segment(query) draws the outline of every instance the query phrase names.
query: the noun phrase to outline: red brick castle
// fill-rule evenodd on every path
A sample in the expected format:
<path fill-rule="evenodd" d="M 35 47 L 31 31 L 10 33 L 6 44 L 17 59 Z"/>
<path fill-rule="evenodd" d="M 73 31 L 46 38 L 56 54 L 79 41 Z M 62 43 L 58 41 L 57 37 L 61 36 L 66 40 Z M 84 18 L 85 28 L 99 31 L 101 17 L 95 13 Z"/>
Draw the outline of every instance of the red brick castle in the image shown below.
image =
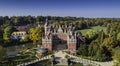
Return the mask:
<path fill-rule="evenodd" d="M 61 25 L 57 26 L 52 26 L 46 19 L 46 22 L 44 26 L 45 34 L 42 38 L 42 46 L 50 51 L 51 51 L 61 48 L 66 47 L 64 48 L 69 50 L 67 51 L 71 51 L 76 52 L 77 42 L 78 42 L 77 37 L 81 36 L 79 35 L 81 34 L 76 34 L 74 31 L 74 27 L 71 25 L 65 26 Z M 63 45 L 65 46 L 60 46 Z"/>

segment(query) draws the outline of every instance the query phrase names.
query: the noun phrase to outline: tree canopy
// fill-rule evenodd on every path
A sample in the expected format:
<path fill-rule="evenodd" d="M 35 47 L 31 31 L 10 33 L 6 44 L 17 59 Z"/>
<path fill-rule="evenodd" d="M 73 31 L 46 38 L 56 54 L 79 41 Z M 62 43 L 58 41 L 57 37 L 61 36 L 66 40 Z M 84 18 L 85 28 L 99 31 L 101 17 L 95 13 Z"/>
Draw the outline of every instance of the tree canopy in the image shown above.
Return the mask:
<path fill-rule="evenodd" d="M 120 41 L 120 33 L 118 33 L 117 36 L 117 40 Z"/>
<path fill-rule="evenodd" d="M 33 41 L 33 44 L 37 45 L 41 45 L 42 39 L 42 32 L 40 28 L 30 28 L 29 33 L 29 39 Z"/>
<path fill-rule="evenodd" d="M 114 49 L 113 52 L 113 57 L 115 65 L 116 66 L 120 66 L 120 47 L 118 47 Z"/>
<path fill-rule="evenodd" d="M 101 47 L 104 47 L 108 49 L 109 50 L 113 50 L 113 49 L 116 45 L 115 41 L 112 41 L 114 40 L 110 37 L 107 38 L 106 37 L 101 45 Z"/>
<path fill-rule="evenodd" d="M 7 26 L 4 30 L 3 38 L 6 42 L 10 42 L 11 38 L 10 38 L 13 31 L 17 31 L 16 30 L 13 26 Z"/>

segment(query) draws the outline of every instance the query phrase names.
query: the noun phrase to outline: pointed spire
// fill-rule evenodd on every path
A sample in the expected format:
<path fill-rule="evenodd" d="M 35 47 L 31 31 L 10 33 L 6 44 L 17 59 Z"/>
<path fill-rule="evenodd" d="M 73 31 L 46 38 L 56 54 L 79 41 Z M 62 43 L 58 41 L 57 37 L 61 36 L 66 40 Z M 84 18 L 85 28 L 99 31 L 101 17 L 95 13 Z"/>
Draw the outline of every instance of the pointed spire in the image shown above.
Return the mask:
<path fill-rule="evenodd" d="M 63 31 L 60 25 L 59 24 L 58 32 L 63 32 Z"/>
<path fill-rule="evenodd" d="M 44 26 L 48 26 L 48 18 L 46 18 L 46 21 Z"/>
<path fill-rule="evenodd" d="M 48 22 L 48 18 L 46 18 L 46 22 Z"/>

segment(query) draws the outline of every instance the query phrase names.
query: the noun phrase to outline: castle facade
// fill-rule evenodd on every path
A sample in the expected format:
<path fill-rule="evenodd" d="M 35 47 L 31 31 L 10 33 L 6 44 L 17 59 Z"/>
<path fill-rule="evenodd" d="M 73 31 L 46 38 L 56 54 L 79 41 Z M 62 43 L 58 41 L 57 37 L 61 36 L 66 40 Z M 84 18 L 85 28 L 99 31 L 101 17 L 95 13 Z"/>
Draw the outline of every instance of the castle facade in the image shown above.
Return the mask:
<path fill-rule="evenodd" d="M 66 49 L 69 51 L 74 52 L 76 52 L 77 46 L 79 45 L 77 45 L 79 41 L 78 37 L 79 39 L 81 36 L 81 34 L 76 34 L 74 30 L 75 30 L 73 26 L 71 25 L 65 26 L 61 25 L 57 26 L 52 26 L 46 19 L 46 22 L 44 26 L 45 33 L 43 37 L 42 35 L 42 46 L 50 51 L 56 50 L 54 49 L 57 48 L 63 48 L 60 46 L 57 47 L 57 45 L 60 45 L 65 44 L 66 45 Z"/>

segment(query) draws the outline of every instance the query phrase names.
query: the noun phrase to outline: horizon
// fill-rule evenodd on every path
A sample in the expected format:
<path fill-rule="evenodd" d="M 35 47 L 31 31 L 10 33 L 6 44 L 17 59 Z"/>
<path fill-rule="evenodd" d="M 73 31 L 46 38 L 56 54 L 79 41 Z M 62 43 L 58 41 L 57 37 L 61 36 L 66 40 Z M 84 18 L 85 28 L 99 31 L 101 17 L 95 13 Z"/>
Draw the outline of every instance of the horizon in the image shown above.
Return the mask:
<path fill-rule="evenodd" d="M 50 16 L 51 17 L 63 17 L 61 18 L 69 17 L 82 18 L 88 18 L 93 19 L 91 18 L 95 19 L 99 18 L 97 19 L 101 18 L 99 19 L 105 18 L 109 19 L 116 18 L 120 18 L 120 17 L 83 17 L 79 16 L 81 17 L 75 16 L 57 16 L 45 15 L 39 15 L 35 16 L 31 15 L 15 15 L 11 16 L 7 16 L 7 17 L 11 18 L 12 17 L 27 17 L 28 16 L 35 17 L 35 18 L 39 16 L 46 17 Z M 6 17 L 6 14 L 5 16 L 0 16 L 1 17 Z"/>
<path fill-rule="evenodd" d="M 119 9 L 120 5 L 120 1 L 116 0 L 0 0 L 0 16 L 30 16 L 28 15 L 35 16 L 56 16 L 65 17 L 67 16 L 76 17 L 93 18 L 120 18 L 120 7 Z"/>

